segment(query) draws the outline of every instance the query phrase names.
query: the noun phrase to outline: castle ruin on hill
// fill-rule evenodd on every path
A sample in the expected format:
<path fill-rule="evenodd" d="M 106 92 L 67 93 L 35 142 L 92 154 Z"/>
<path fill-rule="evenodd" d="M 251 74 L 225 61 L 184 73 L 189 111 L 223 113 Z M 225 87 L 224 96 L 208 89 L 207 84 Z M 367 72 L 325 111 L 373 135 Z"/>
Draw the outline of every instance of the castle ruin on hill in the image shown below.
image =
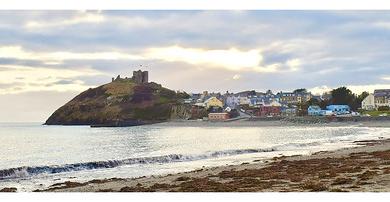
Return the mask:
<path fill-rule="evenodd" d="M 133 71 L 133 75 L 132 79 L 137 83 L 148 83 L 148 71 L 143 71 L 139 70 L 137 71 Z"/>
<path fill-rule="evenodd" d="M 148 71 L 145 71 L 140 70 L 136 71 L 133 71 L 133 76 L 130 78 L 125 77 L 124 79 L 130 79 L 134 81 L 135 83 L 140 84 L 144 84 L 148 83 Z M 115 79 L 113 78 L 112 77 L 112 82 L 117 81 L 121 79 L 122 79 L 119 74 Z"/>

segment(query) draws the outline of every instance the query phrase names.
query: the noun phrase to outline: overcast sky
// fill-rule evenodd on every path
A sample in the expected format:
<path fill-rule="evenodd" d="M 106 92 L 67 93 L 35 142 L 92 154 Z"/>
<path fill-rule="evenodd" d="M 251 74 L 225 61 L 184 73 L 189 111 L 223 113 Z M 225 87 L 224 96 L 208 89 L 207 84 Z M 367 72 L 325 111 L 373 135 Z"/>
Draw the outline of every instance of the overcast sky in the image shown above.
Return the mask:
<path fill-rule="evenodd" d="M 275 92 L 282 90 L 287 91 L 299 88 L 307 88 L 314 93 L 345 85 L 358 94 L 363 90 L 372 91 L 377 88 L 390 88 L 390 12 L 314 11 L 87 11 L 7 11 L 0 11 L 0 122 L 17 121 L 44 121 L 56 109 L 82 91 L 109 82 L 115 75 L 130 76 L 141 64 L 143 70 L 149 70 L 149 79 L 171 89 L 189 92 L 199 92 L 205 90 L 217 92 L 251 90 L 265 91 L 269 88 Z"/>

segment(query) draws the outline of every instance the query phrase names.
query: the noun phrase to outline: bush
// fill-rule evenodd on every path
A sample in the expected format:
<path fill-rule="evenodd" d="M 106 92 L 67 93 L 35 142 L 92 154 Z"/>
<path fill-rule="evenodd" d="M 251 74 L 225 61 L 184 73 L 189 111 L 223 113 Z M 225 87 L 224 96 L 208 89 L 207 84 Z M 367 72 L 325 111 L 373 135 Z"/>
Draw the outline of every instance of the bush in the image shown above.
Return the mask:
<path fill-rule="evenodd" d="M 380 106 L 379 108 L 378 106 L 378 111 L 389 111 L 390 109 L 390 107 L 388 106 Z"/>

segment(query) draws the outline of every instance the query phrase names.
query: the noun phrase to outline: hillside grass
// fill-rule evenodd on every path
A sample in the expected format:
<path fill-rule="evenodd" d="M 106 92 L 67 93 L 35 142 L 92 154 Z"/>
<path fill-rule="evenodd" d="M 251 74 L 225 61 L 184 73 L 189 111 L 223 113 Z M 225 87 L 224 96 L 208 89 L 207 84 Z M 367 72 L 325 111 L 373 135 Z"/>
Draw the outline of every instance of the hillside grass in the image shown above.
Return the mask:
<path fill-rule="evenodd" d="M 134 108 L 133 114 L 134 118 L 138 119 L 149 120 L 164 120 L 169 119 L 170 115 L 170 107 L 169 107 L 165 105 L 158 104 L 156 105 L 151 107 L 143 108 Z"/>
<path fill-rule="evenodd" d="M 129 81 L 123 80 L 125 81 L 118 81 L 112 82 L 108 84 L 104 85 L 105 93 L 109 95 L 109 96 L 114 95 L 117 97 L 126 96 L 133 94 L 134 90 L 134 86 L 135 88 L 136 84 L 130 81 Z"/>

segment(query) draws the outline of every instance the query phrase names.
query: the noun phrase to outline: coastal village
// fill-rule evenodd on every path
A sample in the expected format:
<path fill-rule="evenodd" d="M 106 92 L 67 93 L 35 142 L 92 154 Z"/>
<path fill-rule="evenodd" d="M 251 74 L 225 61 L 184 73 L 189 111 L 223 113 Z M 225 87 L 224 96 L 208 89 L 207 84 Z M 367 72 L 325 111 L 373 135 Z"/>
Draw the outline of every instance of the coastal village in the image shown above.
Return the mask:
<path fill-rule="evenodd" d="M 372 93 L 364 92 L 360 95 L 356 96 L 344 86 L 329 92 L 324 93 L 321 95 L 315 95 L 303 88 L 288 92 L 281 91 L 274 93 L 271 89 L 264 92 L 258 92 L 253 90 L 234 93 L 227 91 L 224 93 L 217 93 L 205 91 L 201 93 L 189 93 L 187 97 L 180 102 L 191 109 L 191 118 L 194 119 L 217 121 L 231 120 L 243 118 L 266 118 L 279 117 L 312 116 L 342 117 L 361 116 L 387 116 L 390 112 L 390 89 L 377 89 Z M 133 71 L 133 76 L 131 79 L 138 83 L 148 83 L 148 71 L 143 71 Z M 119 74 L 116 79 L 112 78 L 113 81 L 120 79 Z"/>
<path fill-rule="evenodd" d="M 361 103 L 361 107 L 357 109 L 353 110 L 347 103 L 343 104 L 330 104 L 322 108 L 318 105 L 310 105 L 310 103 L 319 103 L 332 99 L 330 92 L 322 95 L 314 95 L 304 89 L 298 89 L 292 92 L 283 92 L 273 93 L 270 89 L 265 92 L 247 91 L 236 93 L 232 93 L 226 92 L 225 94 L 217 93 L 210 93 L 206 91 L 202 93 L 194 93 L 190 94 L 190 98 L 184 100 L 184 103 L 193 106 L 193 110 L 196 114 L 197 109 L 204 108 L 209 112 L 207 119 L 212 120 L 226 120 L 232 118 L 243 116 L 256 117 L 278 117 L 282 116 L 286 117 L 293 116 L 370 116 L 369 113 L 364 114 L 360 112 L 373 111 L 384 111 L 378 116 L 386 116 L 390 106 L 390 89 L 381 89 L 375 90 L 373 94 L 368 94 Z"/>

